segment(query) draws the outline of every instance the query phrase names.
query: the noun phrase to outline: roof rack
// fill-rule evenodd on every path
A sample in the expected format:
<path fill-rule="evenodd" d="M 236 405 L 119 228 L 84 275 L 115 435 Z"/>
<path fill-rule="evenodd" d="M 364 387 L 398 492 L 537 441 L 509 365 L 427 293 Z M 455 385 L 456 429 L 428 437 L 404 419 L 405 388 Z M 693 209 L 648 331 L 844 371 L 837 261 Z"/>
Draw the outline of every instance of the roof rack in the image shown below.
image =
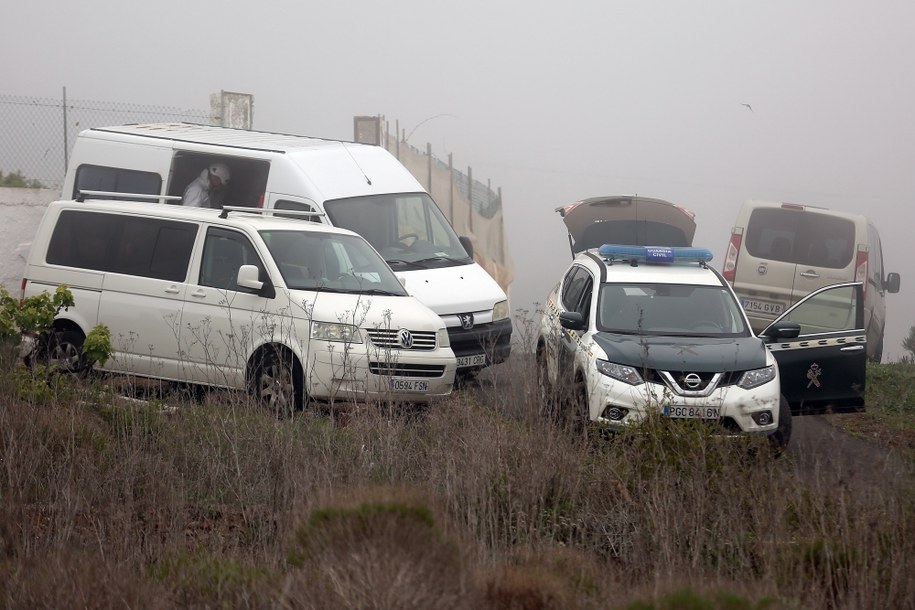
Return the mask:
<path fill-rule="evenodd" d="M 287 216 L 318 217 L 325 216 L 325 212 L 316 211 L 294 210 L 280 210 L 273 208 L 262 208 L 231 206 L 222 206 L 219 217 L 224 219 L 228 217 L 229 212 L 236 212 L 274 216 Z"/>
<path fill-rule="evenodd" d="M 115 197 L 128 200 L 133 199 L 164 201 L 172 201 L 183 199 L 179 196 L 158 195 L 158 194 L 127 193 L 110 191 L 84 190 L 80 190 L 76 201 L 83 202 L 86 200 L 86 196 L 103 197 Z"/>

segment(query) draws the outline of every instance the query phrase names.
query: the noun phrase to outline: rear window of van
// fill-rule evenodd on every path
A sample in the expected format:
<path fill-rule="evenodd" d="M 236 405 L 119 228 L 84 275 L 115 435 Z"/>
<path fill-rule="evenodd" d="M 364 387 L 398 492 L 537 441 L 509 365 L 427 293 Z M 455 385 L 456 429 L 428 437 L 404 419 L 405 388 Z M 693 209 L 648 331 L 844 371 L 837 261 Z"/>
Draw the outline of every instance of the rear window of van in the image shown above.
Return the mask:
<path fill-rule="evenodd" d="M 60 214 L 49 244 L 46 259 L 48 263 L 91 270 L 112 272 L 172 281 L 184 281 L 198 228 L 197 224 L 170 220 L 64 209 Z"/>
<path fill-rule="evenodd" d="M 756 208 L 751 214 L 745 237 L 746 250 L 753 257 L 796 264 L 839 269 L 848 267 L 856 250 L 854 222 L 846 219 L 810 211 L 781 208 Z"/>

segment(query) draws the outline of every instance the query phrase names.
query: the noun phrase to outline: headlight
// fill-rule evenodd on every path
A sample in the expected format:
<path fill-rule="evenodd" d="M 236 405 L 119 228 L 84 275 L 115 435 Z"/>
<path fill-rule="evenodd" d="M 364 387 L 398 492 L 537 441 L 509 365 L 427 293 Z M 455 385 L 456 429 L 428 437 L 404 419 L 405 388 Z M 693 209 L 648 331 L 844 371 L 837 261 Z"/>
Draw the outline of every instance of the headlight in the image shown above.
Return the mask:
<path fill-rule="evenodd" d="M 776 375 L 776 370 L 775 365 L 771 365 L 764 368 L 744 372 L 737 383 L 738 386 L 744 389 L 751 389 L 764 384 L 774 379 Z"/>
<path fill-rule="evenodd" d="M 497 321 L 509 318 L 509 308 L 508 301 L 504 300 L 495 304 L 493 308 L 493 321 Z"/>
<path fill-rule="evenodd" d="M 442 327 L 437 332 L 437 342 L 439 347 L 450 347 L 450 338 L 448 334 L 447 328 Z"/>
<path fill-rule="evenodd" d="M 623 382 L 633 385 L 638 385 L 643 383 L 643 379 L 636 369 L 629 366 L 621 365 L 598 359 L 596 362 L 597 369 L 600 373 Z"/>
<path fill-rule="evenodd" d="M 362 343 L 363 341 L 359 329 L 355 326 L 346 324 L 322 322 L 313 321 L 311 328 L 311 337 L 318 340 L 353 343 Z"/>

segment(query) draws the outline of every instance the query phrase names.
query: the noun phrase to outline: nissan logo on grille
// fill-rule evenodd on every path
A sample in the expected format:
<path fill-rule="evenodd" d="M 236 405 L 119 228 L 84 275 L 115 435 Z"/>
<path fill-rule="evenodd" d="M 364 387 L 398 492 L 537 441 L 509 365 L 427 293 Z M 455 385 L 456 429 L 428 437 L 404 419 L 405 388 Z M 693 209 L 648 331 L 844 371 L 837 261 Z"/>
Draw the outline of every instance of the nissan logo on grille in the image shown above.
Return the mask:
<path fill-rule="evenodd" d="M 459 314 L 458 316 L 460 320 L 462 328 L 465 330 L 469 330 L 473 328 L 474 324 L 474 317 L 472 313 L 467 313 L 465 314 Z"/>
<path fill-rule="evenodd" d="M 398 342 L 401 347 L 405 349 L 411 349 L 413 345 L 413 337 L 411 332 L 407 329 L 401 329 L 398 334 Z"/>
<path fill-rule="evenodd" d="M 702 385 L 702 380 L 699 375 L 693 373 L 689 373 L 684 379 L 685 384 L 688 388 L 692 389 L 696 389 Z"/>

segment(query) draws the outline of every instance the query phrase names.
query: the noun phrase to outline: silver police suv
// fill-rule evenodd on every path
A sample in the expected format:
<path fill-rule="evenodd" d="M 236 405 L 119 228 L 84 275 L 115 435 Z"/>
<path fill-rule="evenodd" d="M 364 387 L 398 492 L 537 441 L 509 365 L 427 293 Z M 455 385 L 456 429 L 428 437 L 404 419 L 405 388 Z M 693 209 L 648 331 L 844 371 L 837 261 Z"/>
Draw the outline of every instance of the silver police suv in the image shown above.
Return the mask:
<path fill-rule="evenodd" d="M 545 398 L 558 397 L 567 417 L 613 429 L 639 424 L 652 414 L 672 419 L 695 419 L 716 422 L 725 433 L 767 435 L 775 446 L 782 449 L 790 439 L 792 415 L 863 409 L 866 337 L 863 328 L 863 297 L 861 284 L 853 282 L 825 287 L 800 301 L 757 336 L 753 333 L 744 311 L 728 282 L 708 264 L 713 254 L 704 248 L 606 245 L 578 253 L 546 300 L 536 347 L 539 381 Z"/>

